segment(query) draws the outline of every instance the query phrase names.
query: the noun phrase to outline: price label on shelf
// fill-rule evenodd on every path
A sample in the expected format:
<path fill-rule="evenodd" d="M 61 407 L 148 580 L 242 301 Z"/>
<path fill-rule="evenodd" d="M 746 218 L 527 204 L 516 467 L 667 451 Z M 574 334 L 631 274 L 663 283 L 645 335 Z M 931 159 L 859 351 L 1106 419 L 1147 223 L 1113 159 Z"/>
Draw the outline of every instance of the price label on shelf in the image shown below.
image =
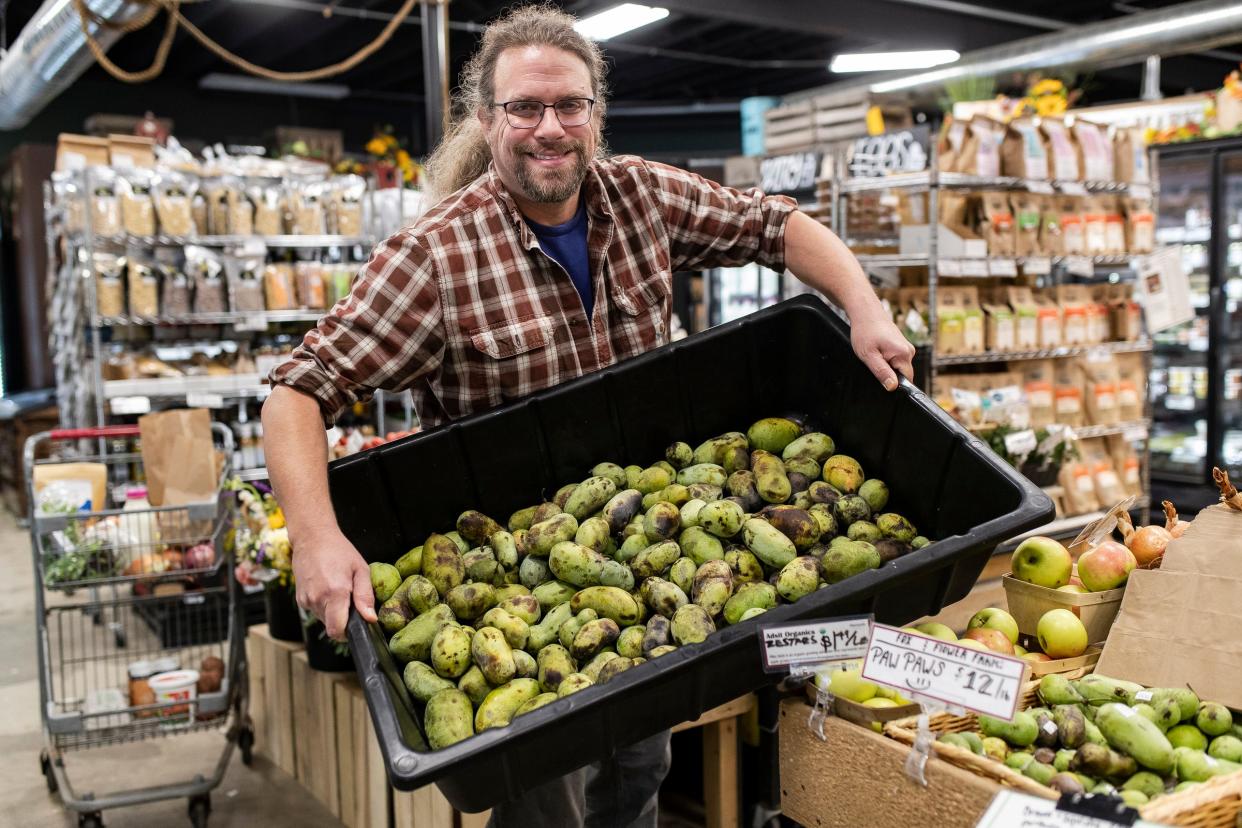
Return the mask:
<path fill-rule="evenodd" d="M 1148 200 L 1152 198 L 1152 190 L 1150 186 L 1145 184 L 1131 184 L 1129 187 L 1129 193 L 1132 198 L 1144 200 Z"/>
<path fill-rule="evenodd" d="M 761 654 L 765 672 L 788 672 L 795 674 L 811 672 L 814 667 L 828 662 L 859 661 L 866 655 L 870 639 L 871 615 L 841 617 L 796 625 L 770 625 L 761 627 Z"/>
<path fill-rule="evenodd" d="M 1088 193 L 1086 187 L 1080 182 L 1066 181 L 1062 181 L 1057 184 L 1062 194 L 1087 197 Z"/>
<path fill-rule="evenodd" d="M 1123 434 L 1124 439 L 1131 442 L 1145 440 L 1148 436 L 1148 430 L 1146 426 L 1133 426 L 1126 428 Z"/>
<path fill-rule="evenodd" d="M 870 681 L 1005 720 L 1012 720 L 1017 711 L 1021 695 L 1021 685 L 1029 667 L 1022 659 L 967 647 L 905 630 L 877 624 L 872 627 L 871 641 L 861 675 Z"/>
<path fill-rule="evenodd" d="M 1171 410 L 1186 411 L 1192 411 L 1195 407 L 1195 398 L 1190 395 L 1175 395 L 1169 394 L 1164 399 L 1164 403 L 1165 407 Z"/>
<path fill-rule="evenodd" d="M 237 331 L 266 331 L 268 326 L 268 321 L 263 315 L 249 315 L 241 318 L 234 322 L 233 328 Z"/>
<path fill-rule="evenodd" d="M 1099 796 L 1084 799 L 1071 796 L 1055 801 L 1009 790 L 1002 789 L 996 795 L 983 815 L 976 824 L 976 828 L 1115 828 L 1119 825 L 1132 826 L 1136 828 L 1159 828 L 1155 823 L 1136 818 L 1137 813 L 1116 798 Z"/>
<path fill-rule="evenodd" d="M 142 396 L 122 396 L 112 398 L 109 403 L 111 412 L 115 415 L 139 415 L 149 413 L 151 409 L 150 397 Z"/>
<path fill-rule="evenodd" d="M 1032 257 L 1024 260 L 1022 268 L 1024 273 L 1030 275 L 1048 275 L 1051 271 L 1051 259 L 1047 257 Z"/>
<path fill-rule="evenodd" d="M 988 263 L 988 259 L 963 259 L 961 262 L 961 275 L 967 277 L 985 277 L 989 275 Z"/>
<path fill-rule="evenodd" d="M 202 392 L 188 392 L 186 398 L 186 403 L 188 407 L 195 408 L 209 408 L 214 409 L 223 408 L 225 404 L 224 398 L 218 394 Z"/>
<path fill-rule="evenodd" d="M 1094 275 L 1095 268 L 1093 258 L 1085 256 L 1067 256 L 1064 260 L 1065 267 L 1070 274 L 1074 275 L 1087 277 Z"/>
<path fill-rule="evenodd" d="M 937 264 L 938 274 L 943 277 L 956 277 L 962 275 L 962 271 L 961 262 L 956 259 L 938 259 Z"/>
<path fill-rule="evenodd" d="M 1026 429 L 1005 435 L 1004 444 L 1007 452 L 1014 456 L 1023 456 L 1035 450 L 1038 444 L 1034 430 Z"/>
<path fill-rule="evenodd" d="M 1054 195 L 1054 190 L 1050 181 L 1033 180 L 1029 180 L 1025 182 L 1026 189 L 1032 193 L 1048 195 Z"/>
<path fill-rule="evenodd" d="M 988 260 L 988 272 L 990 276 L 1005 277 L 1012 277 L 1017 276 L 1017 267 L 1014 259 L 1002 258 L 994 258 Z"/>

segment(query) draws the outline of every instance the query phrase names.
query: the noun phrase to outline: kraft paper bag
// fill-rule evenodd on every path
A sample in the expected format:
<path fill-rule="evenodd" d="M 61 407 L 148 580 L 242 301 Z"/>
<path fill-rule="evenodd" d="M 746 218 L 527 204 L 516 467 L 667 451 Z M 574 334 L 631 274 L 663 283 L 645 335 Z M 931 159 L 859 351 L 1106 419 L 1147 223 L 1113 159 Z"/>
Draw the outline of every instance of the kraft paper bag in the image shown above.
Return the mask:
<path fill-rule="evenodd" d="M 1183 535 L 1169 544 L 1161 564 L 1161 570 L 1191 572 L 1242 579 L 1242 513 L 1222 504 L 1216 504 L 1201 511 Z M 1242 605 L 1242 593 L 1234 600 Z"/>
<path fill-rule="evenodd" d="M 218 484 L 219 463 L 213 445 L 210 415 L 206 409 L 180 409 L 145 415 L 139 418 L 143 462 L 147 479 L 148 501 L 153 507 L 176 506 L 215 500 Z"/>

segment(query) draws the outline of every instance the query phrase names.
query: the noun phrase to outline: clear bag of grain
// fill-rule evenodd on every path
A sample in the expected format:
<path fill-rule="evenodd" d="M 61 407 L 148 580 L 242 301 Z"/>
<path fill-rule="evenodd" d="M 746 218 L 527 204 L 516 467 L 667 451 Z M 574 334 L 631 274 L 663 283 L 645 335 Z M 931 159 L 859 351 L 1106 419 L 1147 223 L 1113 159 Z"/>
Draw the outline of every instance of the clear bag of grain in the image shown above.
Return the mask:
<path fill-rule="evenodd" d="M 95 279 L 96 303 L 99 316 L 107 318 L 117 318 L 125 316 L 126 304 L 123 274 L 125 267 L 125 259 L 111 252 L 96 251 L 92 256 Z"/>
<path fill-rule="evenodd" d="M 125 232 L 137 236 L 154 236 L 156 232 L 156 223 L 155 210 L 152 195 L 152 174 L 148 169 L 135 168 L 117 177 L 117 191 L 120 203 L 122 222 Z"/>
<path fill-rule="evenodd" d="M 159 281 L 153 260 L 134 251 L 130 251 L 127 257 L 127 273 L 129 312 L 131 316 L 146 319 L 155 319 L 159 314 Z"/>
<path fill-rule="evenodd" d="M 117 191 L 117 177 L 115 172 L 108 167 L 99 166 L 88 169 L 88 179 L 90 183 L 90 211 L 91 231 L 98 236 L 115 236 L 122 230 L 120 207 Z"/>
<path fill-rule="evenodd" d="M 238 236 L 249 236 L 254 232 L 253 225 L 253 205 L 244 192 L 242 180 L 234 177 L 225 177 L 222 182 L 225 190 L 225 208 L 228 219 L 228 234 Z"/>
<path fill-rule="evenodd" d="M 246 190 L 254 207 L 254 218 L 253 227 L 256 234 L 263 236 L 274 236 L 284 234 L 284 216 L 286 201 L 282 188 L 277 183 L 260 181 L 251 184 Z"/>
<path fill-rule="evenodd" d="M 233 312 L 261 312 L 266 310 L 263 282 L 263 271 L 266 260 L 266 249 L 260 247 L 246 249 L 225 257 L 224 261 L 228 284 L 230 306 Z"/>
<path fill-rule="evenodd" d="M 366 191 L 366 181 L 359 176 L 351 175 L 338 178 L 333 183 L 333 196 L 335 219 L 335 232 L 345 236 L 358 236 L 362 234 L 363 224 L 363 201 Z"/>
<path fill-rule="evenodd" d="M 193 216 L 192 202 L 197 188 L 197 181 L 190 177 L 176 172 L 163 172 L 154 180 L 155 205 L 162 233 L 170 236 L 181 237 L 192 236 L 197 232 Z"/>
<path fill-rule="evenodd" d="M 185 246 L 185 271 L 193 282 L 193 312 L 197 314 L 220 313 L 227 310 L 226 284 L 224 279 L 222 262 L 219 255 L 211 249 L 194 245 Z"/>
<path fill-rule="evenodd" d="M 326 220 L 325 205 L 326 185 L 320 181 L 311 183 L 298 183 L 291 187 L 290 197 L 292 217 L 292 232 L 296 235 L 318 235 L 326 233 Z"/>
<path fill-rule="evenodd" d="M 186 316 L 192 312 L 192 293 L 190 280 L 179 266 L 168 262 L 159 262 L 156 266 L 160 276 L 161 287 L 160 296 L 161 316 L 168 319 L 176 319 Z"/>

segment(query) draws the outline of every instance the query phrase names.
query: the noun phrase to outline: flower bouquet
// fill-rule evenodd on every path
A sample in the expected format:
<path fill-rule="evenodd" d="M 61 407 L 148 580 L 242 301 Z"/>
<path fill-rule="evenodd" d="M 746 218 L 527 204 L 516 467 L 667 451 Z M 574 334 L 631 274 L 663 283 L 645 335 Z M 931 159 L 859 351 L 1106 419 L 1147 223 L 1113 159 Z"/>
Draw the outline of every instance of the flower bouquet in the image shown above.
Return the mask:
<path fill-rule="evenodd" d="M 302 641 L 301 621 L 295 599 L 291 547 L 282 511 L 270 491 L 261 491 L 254 485 L 232 478 L 225 486 L 236 493 L 237 513 L 234 529 L 234 547 L 236 556 L 235 577 L 244 586 L 263 585 L 265 594 L 269 629 L 274 638 L 287 641 Z"/>

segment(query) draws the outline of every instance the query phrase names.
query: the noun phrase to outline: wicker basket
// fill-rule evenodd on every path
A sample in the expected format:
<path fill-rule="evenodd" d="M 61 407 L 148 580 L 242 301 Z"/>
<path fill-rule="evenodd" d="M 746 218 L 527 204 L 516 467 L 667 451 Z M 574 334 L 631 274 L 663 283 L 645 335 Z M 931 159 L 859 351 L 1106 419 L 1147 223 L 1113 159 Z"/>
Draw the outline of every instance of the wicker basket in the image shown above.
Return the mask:
<path fill-rule="evenodd" d="M 1143 819 L 1165 825 L 1192 828 L 1235 828 L 1242 813 L 1242 771 L 1225 776 L 1219 776 L 1180 793 L 1167 795 L 1140 809 Z"/>
<path fill-rule="evenodd" d="M 1058 793 L 1000 762 L 976 754 L 969 750 L 938 741 L 932 744 L 937 756 L 957 766 L 1026 793 L 1048 799 L 1058 799 Z M 929 718 L 929 728 L 937 734 L 966 732 L 977 728 L 977 715 L 954 716 L 947 713 L 937 713 Z M 917 734 L 917 716 L 889 722 L 884 728 L 885 734 L 908 745 L 913 745 Z M 1018 707 L 1022 711 L 1038 704 L 1037 691 L 1041 681 L 1033 680 L 1023 685 Z M 1090 666 L 1063 674 L 1069 679 L 1077 679 L 1092 671 Z"/>

